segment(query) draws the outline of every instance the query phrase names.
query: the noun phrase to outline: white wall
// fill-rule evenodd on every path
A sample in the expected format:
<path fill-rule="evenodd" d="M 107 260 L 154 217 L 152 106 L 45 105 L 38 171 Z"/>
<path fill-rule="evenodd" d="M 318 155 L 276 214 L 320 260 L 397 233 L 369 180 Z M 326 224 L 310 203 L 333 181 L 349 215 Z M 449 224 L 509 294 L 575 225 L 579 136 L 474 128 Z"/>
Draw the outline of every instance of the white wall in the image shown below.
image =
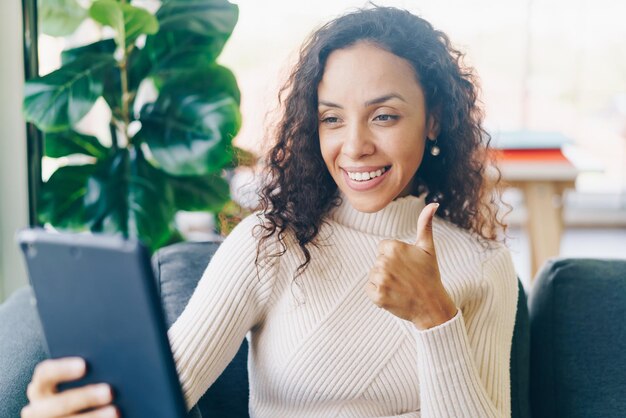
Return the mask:
<path fill-rule="evenodd" d="M 26 273 L 14 237 L 15 231 L 28 225 L 28 200 L 25 126 L 21 111 L 22 93 L 24 80 L 22 38 L 22 23 L 21 0 L 1 0 L 0 5 L 0 75 L 0 301 L 4 300 L 18 287 L 26 284 Z"/>

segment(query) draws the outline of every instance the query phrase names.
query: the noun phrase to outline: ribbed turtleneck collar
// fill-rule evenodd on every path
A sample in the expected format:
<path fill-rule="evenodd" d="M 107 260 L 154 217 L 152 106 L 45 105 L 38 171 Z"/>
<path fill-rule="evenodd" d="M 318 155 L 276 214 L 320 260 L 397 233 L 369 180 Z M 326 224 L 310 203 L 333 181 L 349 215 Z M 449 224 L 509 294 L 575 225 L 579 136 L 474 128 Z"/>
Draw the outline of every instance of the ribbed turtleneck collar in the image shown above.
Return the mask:
<path fill-rule="evenodd" d="M 389 203 L 386 207 L 379 211 L 374 213 L 366 213 L 357 211 L 350 203 L 346 197 L 342 194 L 342 203 L 330 213 L 330 218 L 343 225 L 356 230 L 377 236 L 399 238 L 403 237 L 408 238 L 416 236 L 418 217 L 425 205 L 425 201 L 424 197 L 407 196 L 399 198 Z"/>

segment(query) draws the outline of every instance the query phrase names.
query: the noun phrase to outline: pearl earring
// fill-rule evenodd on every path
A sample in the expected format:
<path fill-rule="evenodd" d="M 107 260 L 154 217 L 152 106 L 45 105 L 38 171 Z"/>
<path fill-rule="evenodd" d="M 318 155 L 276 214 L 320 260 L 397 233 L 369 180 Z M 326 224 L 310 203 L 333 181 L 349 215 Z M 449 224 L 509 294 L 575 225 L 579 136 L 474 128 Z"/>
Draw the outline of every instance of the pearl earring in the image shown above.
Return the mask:
<path fill-rule="evenodd" d="M 433 139 L 428 138 L 430 139 L 428 140 L 432 142 L 432 144 L 430 150 L 431 155 L 435 157 L 439 156 L 441 152 L 441 150 L 439 146 L 437 144 L 437 138 Z"/>

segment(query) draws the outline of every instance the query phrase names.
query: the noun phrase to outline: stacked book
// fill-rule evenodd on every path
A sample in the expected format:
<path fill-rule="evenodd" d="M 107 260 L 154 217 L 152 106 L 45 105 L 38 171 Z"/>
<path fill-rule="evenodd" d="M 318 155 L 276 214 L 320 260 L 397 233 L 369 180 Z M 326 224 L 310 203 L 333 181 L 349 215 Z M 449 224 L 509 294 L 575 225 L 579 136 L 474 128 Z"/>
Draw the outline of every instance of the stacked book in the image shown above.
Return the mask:
<path fill-rule="evenodd" d="M 505 179 L 510 181 L 519 180 L 574 180 L 579 171 L 564 153 L 564 148 L 573 141 L 559 132 L 549 132 L 522 130 L 518 131 L 497 132 L 492 134 L 492 144 L 500 168 Z"/>

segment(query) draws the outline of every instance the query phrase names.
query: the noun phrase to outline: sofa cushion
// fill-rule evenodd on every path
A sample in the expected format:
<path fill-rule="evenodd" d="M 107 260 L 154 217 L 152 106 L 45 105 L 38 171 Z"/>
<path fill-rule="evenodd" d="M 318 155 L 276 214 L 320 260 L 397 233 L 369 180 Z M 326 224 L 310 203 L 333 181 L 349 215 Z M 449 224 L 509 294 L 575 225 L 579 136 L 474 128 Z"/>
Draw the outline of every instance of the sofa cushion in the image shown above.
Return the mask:
<path fill-rule="evenodd" d="M 176 319 L 182 312 L 193 292 L 208 263 L 220 244 L 219 242 L 181 242 L 163 248 L 157 251 L 152 258 L 152 263 L 155 274 L 158 290 L 160 294 L 168 328 L 173 324 Z"/>
<path fill-rule="evenodd" d="M 158 251 L 153 258 L 153 265 L 162 299 L 168 326 L 172 324 L 182 311 L 196 286 L 210 259 L 219 246 L 219 242 L 196 243 L 184 242 L 166 247 Z M 227 416 L 233 418 L 248 417 L 249 384 L 247 367 L 248 347 L 247 341 L 244 340 L 239 350 L 230 364 L 199 401 L 197 406 L 202 416 L 207 417 Z M 191 413 L 198 413 L 195 409 Z"/>
<path fill-rule="evenodd" d="M 626 260 L 556 259 L 547 263 L 538 275 L 529 300 L 532 339 L 531 344 L 531 401 L 534 418 L 626 417 L 626 287 Z"/>

